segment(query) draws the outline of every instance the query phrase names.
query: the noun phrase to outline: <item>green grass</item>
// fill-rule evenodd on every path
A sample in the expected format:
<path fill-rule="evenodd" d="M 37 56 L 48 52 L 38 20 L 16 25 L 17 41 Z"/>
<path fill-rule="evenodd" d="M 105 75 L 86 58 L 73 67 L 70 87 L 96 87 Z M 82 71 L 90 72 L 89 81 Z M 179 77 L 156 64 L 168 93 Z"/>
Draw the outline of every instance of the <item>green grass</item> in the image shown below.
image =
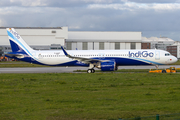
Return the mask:
<path fill-rule="evenodd" d="M 7 61 L 9 62 L 5 61 L 7 62 L 0 62 L 0 68 L 8 68 L 21 67 L 49 67 L 47 66 L 42 65 L 27 63 L 28 62 L 16 61 Z"/>
<path fill-rule="evenodd" d="M 180 113 L 180 106 L 179 102 L 180 98 L 180 74 L 161 74 L 139 73 L 100 73 L 88 74 L 80 73 L 82 74 L 68 73 L 47 73 L 45 74 L 0 74 L 0 120 L 10 119 L 11 120 L 17 119 L 24 120 L 41 120 L 45 119 L 49 120 L 53 120 L 86 119 L 106 119 L 131 118 L 141 116 L 141 117 L 146 116 L 160 114 Z"/>

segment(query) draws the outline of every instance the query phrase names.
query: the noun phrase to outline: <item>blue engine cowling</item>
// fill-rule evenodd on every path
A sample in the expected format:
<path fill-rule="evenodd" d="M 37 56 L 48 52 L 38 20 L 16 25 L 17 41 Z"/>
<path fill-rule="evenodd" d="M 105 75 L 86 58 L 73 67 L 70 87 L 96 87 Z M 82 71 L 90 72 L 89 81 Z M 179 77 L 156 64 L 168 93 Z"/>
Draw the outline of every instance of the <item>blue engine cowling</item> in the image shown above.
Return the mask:
<path fill-rule="evenodd" d="M 101 71 L 114 71 L 116 67 L 116 63 L 113 61 L 108 61 L 106 62 L 101 62 Z"/>

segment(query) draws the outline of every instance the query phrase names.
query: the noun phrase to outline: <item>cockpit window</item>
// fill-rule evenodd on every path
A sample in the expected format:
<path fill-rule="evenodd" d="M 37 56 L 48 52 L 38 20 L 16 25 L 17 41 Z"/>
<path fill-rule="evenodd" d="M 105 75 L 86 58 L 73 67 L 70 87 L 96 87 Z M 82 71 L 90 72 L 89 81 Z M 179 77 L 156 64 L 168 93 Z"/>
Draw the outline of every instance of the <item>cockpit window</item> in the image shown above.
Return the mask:
<path fill-rule="evenodd" d="M 165 56 L 170 56 L 170 53 L 165 53 Z"/>

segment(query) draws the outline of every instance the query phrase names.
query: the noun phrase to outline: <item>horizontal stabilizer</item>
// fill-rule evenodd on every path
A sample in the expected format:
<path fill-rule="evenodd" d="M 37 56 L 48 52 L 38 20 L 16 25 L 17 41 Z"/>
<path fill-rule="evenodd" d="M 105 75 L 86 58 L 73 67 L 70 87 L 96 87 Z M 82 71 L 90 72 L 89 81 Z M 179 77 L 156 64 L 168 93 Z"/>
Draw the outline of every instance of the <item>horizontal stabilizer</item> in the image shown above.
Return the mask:
<path fill-rule="evenodd" d="M 11 57 L 24 58 L 24 55 L 19 53 L 11 52 L 7 53 L 4 55 Z"/>

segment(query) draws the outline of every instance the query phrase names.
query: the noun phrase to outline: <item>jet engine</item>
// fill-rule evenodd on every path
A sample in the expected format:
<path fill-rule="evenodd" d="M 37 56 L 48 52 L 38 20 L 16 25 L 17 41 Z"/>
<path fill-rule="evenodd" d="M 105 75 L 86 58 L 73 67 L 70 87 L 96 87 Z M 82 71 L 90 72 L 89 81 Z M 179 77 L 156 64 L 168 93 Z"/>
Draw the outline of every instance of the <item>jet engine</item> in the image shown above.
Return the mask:
<path fill-rule="evenodd" d="M 101 62 L 99 66 L 97 67 L 100 69 L 102 70 L 100 71 L 112 71 L 116 70 L 116 63 L 113 61 L 108 61 L 106 62 Z"/>

